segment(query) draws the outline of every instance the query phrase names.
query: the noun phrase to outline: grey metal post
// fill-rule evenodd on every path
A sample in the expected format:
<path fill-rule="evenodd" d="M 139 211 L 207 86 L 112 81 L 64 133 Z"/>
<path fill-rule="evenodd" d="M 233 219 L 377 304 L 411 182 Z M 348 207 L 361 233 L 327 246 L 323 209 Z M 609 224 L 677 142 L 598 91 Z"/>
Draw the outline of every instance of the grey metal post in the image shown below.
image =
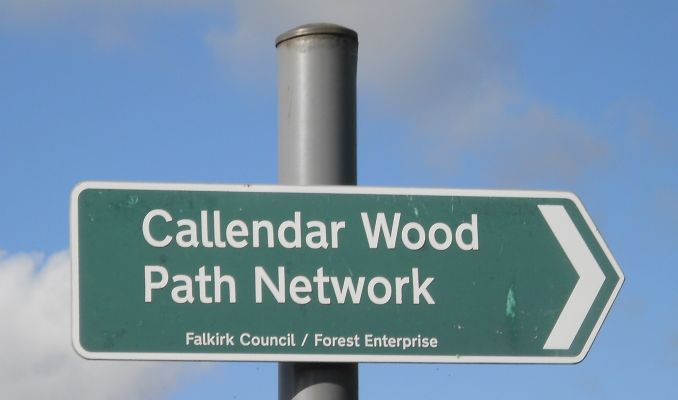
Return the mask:
<path fill-rule="evenodd" d="M 278 107 L 279 150 L 278 171 L 280 183 L 296 185 L 355 185 L 357 181 L 356 150 L 356 77 L 358 40 L 356 32 L 347 28 L 331 24 L 310 24 L 297 27 L 278 36 L 276 42 L 278 57 Z M 358 363 L 279 363 L 279 400 L 310 400 L 314 399 L 333 400 L 353 400 L 358 398 Z"/>
<path fill-rule="evenodd" d="M 356 185 L 356 102 L 357 34 L 352 30 L 332 24 L 310 24 L 295 28 L 278 36 L 276 43 L 278 56 L 279 138 L 279 182 L 284 184 L 305 185 Z"/>

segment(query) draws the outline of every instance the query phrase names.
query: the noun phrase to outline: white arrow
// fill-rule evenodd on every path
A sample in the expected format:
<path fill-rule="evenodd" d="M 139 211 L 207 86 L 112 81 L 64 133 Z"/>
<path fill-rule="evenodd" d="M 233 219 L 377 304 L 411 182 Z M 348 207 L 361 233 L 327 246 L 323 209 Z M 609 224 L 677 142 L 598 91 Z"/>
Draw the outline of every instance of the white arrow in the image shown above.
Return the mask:
<path fill-rule="evenodd" d="M 546 221 L 579 277 L 577 282 L 543 347 L 548 350 L 565 350 L 569 349 L 596 297 L 605 279 L 603 272 L 564 207 L 560 205 L 538 205 L 540 210 Z"/>

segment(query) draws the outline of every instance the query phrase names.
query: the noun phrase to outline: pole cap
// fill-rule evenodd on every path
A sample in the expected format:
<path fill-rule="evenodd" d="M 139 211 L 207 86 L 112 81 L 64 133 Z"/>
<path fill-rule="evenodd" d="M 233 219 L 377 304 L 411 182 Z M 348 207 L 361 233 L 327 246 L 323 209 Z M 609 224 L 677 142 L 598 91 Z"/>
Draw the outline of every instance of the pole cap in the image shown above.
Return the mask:
<path fill-rule="evenodd" d="M 312 23 L 310 24 L 304 24 L 289 30 L 279 35 L 276 39 L 276 47 L 285 41 L 303 36 L 314 35 L 331 35 L 344 36 L 358 41 L 358 35 L 354 30 L 338 25 L 330 23 Z"/>

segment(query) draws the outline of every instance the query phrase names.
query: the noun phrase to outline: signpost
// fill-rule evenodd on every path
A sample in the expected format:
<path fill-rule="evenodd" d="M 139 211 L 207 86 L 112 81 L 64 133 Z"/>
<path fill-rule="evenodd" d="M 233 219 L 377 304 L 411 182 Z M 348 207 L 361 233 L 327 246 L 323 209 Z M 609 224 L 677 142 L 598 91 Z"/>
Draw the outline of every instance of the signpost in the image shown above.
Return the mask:
<path fill-rule="evenodd" d="M 275 43 L 278 56 L 278 183 L 285 185 L 357 185 L 357 138 L 356 125 L 358 37 L 357 32 L 342 26 L 323 23 L 300 25 L 283 33 L 276 38 Z M 346 363 L 279 362 L 278 371 L 278 400 L 358 400 L 359 373 L 358 363 Z"/>
<path fill-rule="evenodd" d="M 86 182 L 74 189 L 71 202 L 71 236 L 73 263 L 73 340 L 76 350 L 85 358 L 108 359 L 376 362 L 571 363 L 583 360 L 622 283 L 623 275 L 579 200 L 570 193 L 514 191 L 380 188 L 341 186 L 248 186 Z"/>

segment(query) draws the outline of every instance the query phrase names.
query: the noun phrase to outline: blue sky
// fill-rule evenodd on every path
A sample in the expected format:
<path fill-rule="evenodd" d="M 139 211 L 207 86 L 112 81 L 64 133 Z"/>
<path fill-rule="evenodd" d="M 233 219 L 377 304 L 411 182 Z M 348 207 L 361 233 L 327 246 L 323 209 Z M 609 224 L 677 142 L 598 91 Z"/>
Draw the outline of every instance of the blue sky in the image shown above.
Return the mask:
<path fill-rule="evenodd" d="M 94 5 L 81 0 L 34 1 L 0 0 L 0 247 L 0 398 L 154 398 L 165 399 L 275 397 L 277 368 L 275 363 L 156 363 L 90 362 L 79 359 L 69 345 L 68 195 L 77 182 L 87 180 L 234 183 L 275 183 L 277 174 L 277 112 L 275 35 L 299 24 L 316 21 L 338 22 L 356 30 L 360 36 L 358 118 L 359 185 L 386 186 L 568 190 L 579 195 L 626 275 L 626 281 L 586 360 L 575 366 L 524 366 L 363 364 L 360 368 L 361 398 L 447 398 L 454 396 L 521 398 L 675 398 L 678 367 L 678 298 L 675 256 L 678 236 L 678 77 L 678 7 L 675 2 L 562 2 L 522 1 L 513 3 L 448 1 L 299 2 L 194 1 L 101 1 Z"/>

